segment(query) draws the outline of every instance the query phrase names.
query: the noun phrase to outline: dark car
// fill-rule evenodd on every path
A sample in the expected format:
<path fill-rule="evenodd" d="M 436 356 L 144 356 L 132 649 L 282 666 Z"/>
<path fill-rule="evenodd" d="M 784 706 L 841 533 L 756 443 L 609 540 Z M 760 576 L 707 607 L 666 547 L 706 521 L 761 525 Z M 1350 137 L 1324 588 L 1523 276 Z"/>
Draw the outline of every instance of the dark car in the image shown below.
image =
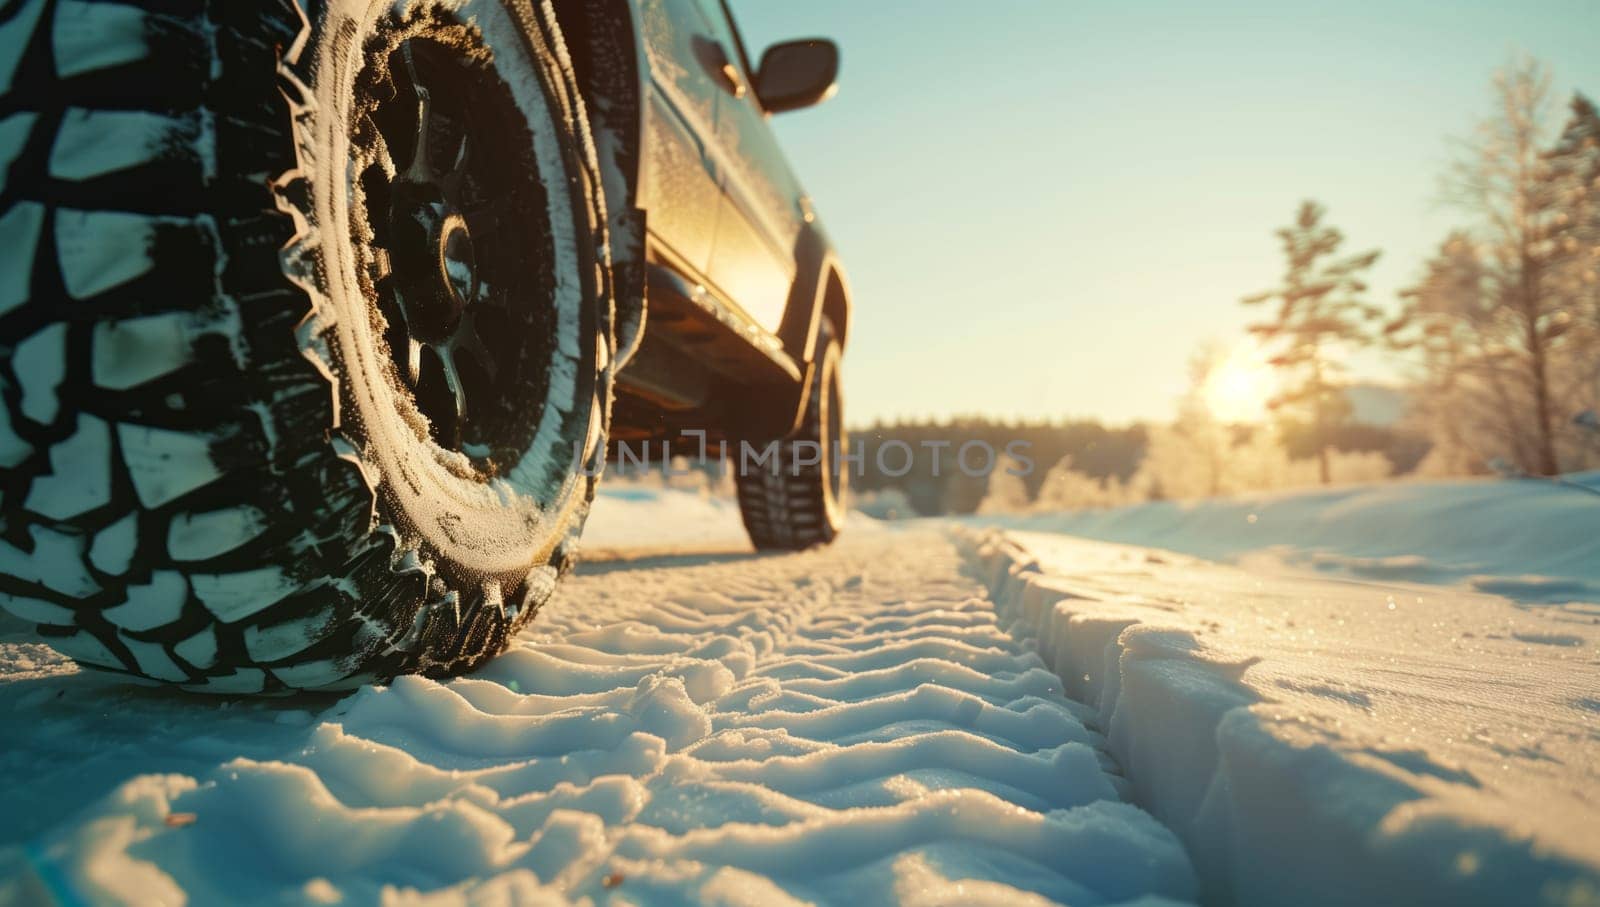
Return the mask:
<path fill-rule="evenodd" d="M 23 0 L 0 7 L 0 436 L 0 604 L 81 663 L 220 693 L 347 687 L 412 671 L 441 676 L 470 669 L 503 649 L 571 567 L 603 461 L 620 447 L 693 453 L 713 445 L 759 456 L 736 463 L 741 511 L 758 548 L 791 549 L 831 541 L 840 526 L 843 479 L 828 452 L 843 444 L 838 366 L 849 323 L 849 292 L 828 240 L 769 129 L 768 116 L 819 102 L 834 90 L 839 54 L 823 39 L 777 44 L 752 67 L 728 9 L 716 0 L 306 0 Z"/>

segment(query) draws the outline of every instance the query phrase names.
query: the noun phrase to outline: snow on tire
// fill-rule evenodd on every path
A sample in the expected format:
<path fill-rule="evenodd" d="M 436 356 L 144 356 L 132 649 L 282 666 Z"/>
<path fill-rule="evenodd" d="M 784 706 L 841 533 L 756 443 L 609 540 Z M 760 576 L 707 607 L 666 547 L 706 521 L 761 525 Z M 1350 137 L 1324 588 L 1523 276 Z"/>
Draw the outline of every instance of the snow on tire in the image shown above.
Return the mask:
<path fill-rule="evenodd" d="M 570 64 L 550 8 L 505 0 L 401 3 L 329 0 L 313 24 L 294 0 L 204 4 L 194 0 L 25 0 L 0 8 L 0 437 L 0 605 L 82 664 L 228 694 L 347 687 L 408 672 L 455 674 L 494 656 L 549 597 L 572 561 L 603 454 L 615 349 L 600 179 Z"/>

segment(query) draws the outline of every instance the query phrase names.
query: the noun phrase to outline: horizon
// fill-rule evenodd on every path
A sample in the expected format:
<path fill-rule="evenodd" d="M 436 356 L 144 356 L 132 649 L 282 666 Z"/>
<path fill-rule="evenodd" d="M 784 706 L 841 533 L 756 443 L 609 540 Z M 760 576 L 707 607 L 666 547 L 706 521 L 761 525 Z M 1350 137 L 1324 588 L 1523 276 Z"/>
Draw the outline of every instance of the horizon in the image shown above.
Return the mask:
<path fill-rule="evenodd" d="M 924 424 L 950 424 L 965 421 L 985 421 L 992 424 L 1047 425 L 1095 424 L 1111 432 L 1168 423 L 1172 421 L 1172 412 L 1146 418 L 1112 419 L 1068 413 L 1015 416 L 1004 414 L 958 411 L 940 415 L 897 414 L 861 422 L 852 414 L 848 427 L 852 431 L 864 431 L 875 427 Z M 1375 390 L 1404 395 L 1412 390 L 1401 381 L 1388 382 L 1378 379 L 1357 379 L 1345 386 L 1347 391 Z M 1266 420 L 1261 418 L 1231 418 L 1217 416 L 1218 424 L 1243 426 L 1264 424 Z M 1385 426 L 1399 423 L 1399 419 L 1363 419 L 1358 411 L 1351 419 L 1352 424 Z"/>
<path fill-rule="evenodd" d="M 1451 228 L 1467 219 L 1437 201 L 1452 138 L 1466 136 L 1490 110 L 1493 70 L 1525 52 L 1553 73 L 1551 126 L 1559 130 L 1574 90 L 1600 95 L 1600 59 L 1582 36 L 1600 34 L 1600 6 L 1566 2 L 1513 10 L 1477 2 L 1438 14 L 1418 4 L 1323 6 L 1226 3 L 1201 9 L 1166 3 L 1107 9 L 1017 1 L 974 15 L 942 7 L 917 10 L 915 17 L 831 0 L 800 6 L 732 2 L 752 55 L 777 40 L 821 33 L 838 41 L 843 53 L 840 94 L 819 109 L 775 118 L 775 127 L 846 264 L 857 303 L 851 337 L 851 425 L 962 414 L 1134 424 L 1170 420 L 1187 384 L 1188 361 L 1203 342 L 1236 350 L 1254 316 L 1238 299 L 1274 285 L 1284 269 L 1273 231 L 1289 222 L 1301 199 L 1316 199 L 1346 236 L 1344 252 L 1382 249 L 1367 299 L 1389 311 Z M 1352 380 L 1400 385 L 1406 376 L 1394 363 L 1367 352 L 1352 358 Z"/>

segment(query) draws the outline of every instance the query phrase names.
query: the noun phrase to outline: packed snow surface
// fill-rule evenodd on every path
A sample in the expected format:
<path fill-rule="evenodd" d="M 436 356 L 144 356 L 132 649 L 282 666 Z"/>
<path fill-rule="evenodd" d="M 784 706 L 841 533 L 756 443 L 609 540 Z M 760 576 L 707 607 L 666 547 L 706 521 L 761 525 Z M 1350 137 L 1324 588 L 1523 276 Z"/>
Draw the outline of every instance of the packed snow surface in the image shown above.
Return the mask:
<path fill-rule="evenodd" d="M 220 700 L 136 687 L 67 666 L 41 645 L 6 644 L 0 696 L 4 814 L 0 901 L 163 903 L 367 903 L 384 895 L 402 902 L 433 894 L 494 902 L 705 903 L 1167 903 L 1195 897 L 1196 877 L 1176 834 L 1122 797 L 1127 789 L 1087 708 L 1061 697 L 1061 684 L 1024 642 L 1004 632 L 966 548 L 942 529 L 926 526 L 905 532 L 861 532 L 829 550 L 768 558 L 737 552 L 601 561 L 570 580 L 517 647 L 472 677 L 442 683 L 411 676 L 340 699 Z M 657 493 L 649 503 L 692 517 L 704 499 Z"/>
<path fill-rule="evenodd" d="M 651 553 L 702 551 L 721 552 L 750 550 L 748 538 L 740 520 L 738 505 L 731 497 L 714 495 L 703 489 L 670 489 L 642 482 L 613 481 L 610 477 L 601 484 L 583 535 L 584 551 L 604 557 L 627 553 L 633 556 Z"/>
<path fill-rule="evenodd" d="M 472 677 L 443 682 L 408 677 L 344 697 L 220 700 L 138 687 L 76 667 L 19 633 L 0 641 L 0 903 L 290 903 L 443 902 L 1089 904 L 1600 904 L 1600 607 L 1594 598 L 1472 588 L 1464 577 L 1540 575 L 1544 582 L 1588 582 L 1593 573 L 1557 548 L 1591 545 L 1594 525 L 1568 506 L 1600 504 L 1586 492 L 1527 482 L 1359 489 L 1204 505 L 1186 511 L 1213 528 L 1185 530 L 1168 515 L 1166 545 L 1202 538 L 1235 564 L 1039 531 L 920 522 L 884 529 L 860 520 L 830 549 L 764 557 L 748 551 L 732 503 L 699 493 L 616 485 L 597 502 L 588 562 L 513 649 Z M 1557 524 L 1531 567 L 1455 531 L 1471 517 Z M 1330 551 L 1350 558 L 1424 558 L 1446 573 L 1299 570 Z M 1247 528 L 1275 520 L 1277 542 L 1222 537 L 1231 507 Z M 1138 519 L 1122 514 L 1030 518 L 1033 529 Z M 1459 510 L 1445 500 L 1470 491 L 1483 495 Z M 1392 533 L 1373 514 L 1414 523 Z"/>
<path fill-rule="evenodd" d="M 1174 550 L 1218 560 L 1231 560 L 1258 567 L 1289 566 L 1378 580 L 1458 585 L 1529 602 L 1600 601 L 1600 473 L 1585 473 L 1554 481 L 1530 479 L 1404 482 L 1338 487 L 1323 490 L 1265 493 L 1194 502 L 1160 502 L 1128 507 L 1002 519 L 1008 526 Z"/>

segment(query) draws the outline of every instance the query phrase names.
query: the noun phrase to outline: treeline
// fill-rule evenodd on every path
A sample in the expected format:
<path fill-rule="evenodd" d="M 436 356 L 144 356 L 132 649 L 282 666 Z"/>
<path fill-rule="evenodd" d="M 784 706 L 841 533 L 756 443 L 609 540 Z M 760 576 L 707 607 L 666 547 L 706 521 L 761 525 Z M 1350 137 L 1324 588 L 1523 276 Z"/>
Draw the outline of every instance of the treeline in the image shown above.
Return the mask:
<path fill-rule="evenodd" d="M 1150 499 L 1207 497 L 1250 490 L 1375 480 L 1404 475 L 1449 476 L 1492 473 L 1546 476 L 1600 466 L 1600 112 L 1580 93 L 1558 105 L 1545 67 L 1522 58 L 1494 75 L 1491 112 L 1478 125 L 1441 178 L 1442 197 L 1461 217 L 1430 259 L 1414 264 L 1415 281 L 1392 300 L 1373 299 L 1367 276 L 1382 252 L 1376 249 L 1352 251 L 1321 205 L 1305 200 L 1289 224 L 1276 231 L 1284 262 L 1277 285 L 1240 300 L 1261 315 L 1248 329 L 1275 373 L 1277 389 L 1265 420 L 1253 426 L 1226 425 L 1213 410 L 1212 389 L 1227 376 L 1226 356 L 1204 344 L 1191 363 L 1191 385 L 1172 422 L 1147 426 L 1137 466 L 1106 474 L 1074 452 L 1032 486 L 998 473 L 978 508 L 995 511 L 1113 506 Z M 1386 356 L 1408 380 L 1409 410 L 1397 427 L 1356 422 L 1345 362 L 1360 349 Z"/>
<path fill-rule="evenodd" d="M 1248 331 L 1277 379 L 1266 418 L 1241 426 L 1217 417 L 1215 390 L 1230 381 L 1226 354 L 1214 344 L 1202 344 L 1191 363 L 1191 383 L 1171 422 L 1114 428 L 1094 422 L 1022 423 L 975 419 L 878 425 L 857 434 L 867 441 L 867 472 L 854 481 L 868 512 L 948 513 L 1061 510 L 1413 475 L 1519 474 L 1545 476 L 1600 466 L 1600 112 L 1580 93 L 1558 104 L 1546 68 L 1523 58 L 1495 73 L 1492 109 L 1465 141 L 1441 179 L 1442 197 L 1461 218 L 1397 299 L 1373 299 L 1367 281 L 1380 249 L 1347 250 L 1344 236 L 1316 201 L 1301 202 L 1289 224 L 1276 231 L 1283 262 L 1276 285 L 1240 300 L 1260 314 Z M 982 478 L 923 457 L 903 476 L 874 469 L 880 446 L 979 441 L 998 451 L 1017 440 L 1026 441 L 1032 472 L 1016 476 L 1009 460 Z M 1408 411 L 1396 425 L 1358 422 L 1345 362 L 1360 349 L 1386 356 L 1407 379 Z"/>
<path fill-rule="evenodd" d="M 995 510 L 1062 509 L 1083 506 L 1106 506 L 1160 498 L 1197 496 L 1212 492 L 1187 481 L 1182 476 L 1209 454 L 1191 447 L 1171 452 L 1167 426 L 1108 426 L 1093 420 L 1033 421 L 964 417 L 948 420 L 913 420 L 879 423 L 852 431 L 851 443 L 862 445 L 863 467 L 850 473 L 853 490 L 864 510 L 926 515 L 973 513 L 984 506 Z M 1405 428 L 1348 422 L 1331 430 L 1331 447 L 1337 453 L 1380 462 L 1383 476 L 1412 473 L 1429 449 L 1428 440 Z M 1256 488 L 1288 483 L 1287 473 L 1298 466 L 1303 474 L 1315 464 L 1315 447 L 1304 425 L 1222 426 L 1224 447 L 1265 447 L 1285 477 L 1275 480 L 1260 473 L 1261 456 L 1247 484 Z M 999 453 L 1019 441 L 1031 466 L 1026 476 L 1007 477 L 1005 467 L 1026 467 L 1026 463 L 1002 460 L 986 475 L 969 475 L 956 460 L 961 445 L 975 442 Z M 970 464 L 976 468 L 981 458 L 975 445 Z M 1216 493 L 1245 489 L 1241 486 L 1216 488 Z M 907 470 L 906 448 L 915 452 Z"/>
<path fill-rule="evenodd" d="M 1128 480 L 1137 469 L 1148 437 L 1144 426 L 1111 428 L 1094 421 L 1029 422 L 996 420 L 980 417 L 960 417 L 949 420 L 917 420 L 877 424 L 852 432 L 851 442 L 864 444 L 864 467 L 850 476 L 858 495 L 898 488 L 919 515 L 974 512 L 988 489 L 988 475 L 969 476 L 956 461 L 962 445 L 975 442 L 1001 453 L 1016 441 L 1025 444 L 1026 455 L 1036 465 L 1022 481 L 1036 494 L 1049 468 L 1069 456 L 1096 479 Z M 903 461 L 901 444 L 915 452 L 905 475 L 899 475 Z M 971 471 L 980 471 L 975 447 Z"/>
<path fill-rule="evenodd" d="M 1600 113 L 1582 93 L 1569 98 L 1562 116 L 1552 95 L 1550 74 L 1536 61 L 1524 58 L 1498 72 L 1493 82 L 1494 104 L 1441 178 L 1442 196 L 1461 218 L 1430 259 L 1417 265 L 1418 279 L 1392 304 L 1380 305 L 1368 295 L 1366 276 L 1380 251 L 1343 252 L 1344 235 L 1327 221 L 1322 206 L 1304 201 L 1292 223 L 1277 232 L 1287 264 L 1279 286 L 1242 301 L 1268 310 L 1250 329 L 1270 351 L 1285 389 L 1274 402 L 1275 410 L 1306 428 L 1305 440 L 1321 460 L 1321 480 L 1330 481 L 1330 434 L 1349 418 L 1342 361 L 1352 350 L 1371 348 L 1391 357 L 1412 379 L 1413 416 L 1431 444 L 1424 472 L 1437 476 L 1498 471 L 1544 476 L 1600 465 L 1600 417 L 1595 416 L 1600 382 Z"/>

